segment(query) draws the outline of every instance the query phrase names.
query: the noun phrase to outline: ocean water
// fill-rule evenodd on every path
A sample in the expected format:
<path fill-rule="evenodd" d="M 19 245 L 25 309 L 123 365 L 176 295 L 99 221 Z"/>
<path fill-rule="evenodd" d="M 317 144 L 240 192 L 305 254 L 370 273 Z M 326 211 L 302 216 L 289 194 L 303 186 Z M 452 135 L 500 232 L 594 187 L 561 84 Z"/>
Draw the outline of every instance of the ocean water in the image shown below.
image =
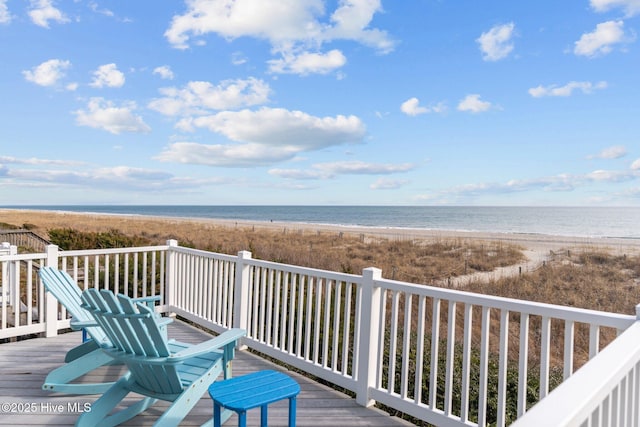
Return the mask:
<path fill-rule="evenodd" d="M 632 207 L 455 207 L 409 206 L 160 206 L 104 205 L 74 206 L 5 206 L 9 208 L 17 208 L 109 214 L 116 214 L 225 219 L 243 221 L 290 222 L 372 227 L 513 233 L 587 237 L 603 237 L 640 239 L 640 208 Z"/>

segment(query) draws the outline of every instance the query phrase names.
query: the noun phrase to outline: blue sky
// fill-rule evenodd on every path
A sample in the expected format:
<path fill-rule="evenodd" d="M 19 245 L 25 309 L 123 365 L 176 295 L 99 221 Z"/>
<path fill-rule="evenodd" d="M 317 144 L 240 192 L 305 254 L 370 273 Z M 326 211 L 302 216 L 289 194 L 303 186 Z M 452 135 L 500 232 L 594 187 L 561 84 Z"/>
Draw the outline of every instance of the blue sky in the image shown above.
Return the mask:
<path fill-rule="evenodd" d="M 640 206 L 640 0 L 519 1 L 435 0 L 260 0 L 106 1 L 0 0 L 0 198 L 2 205 L 49 204 L 281 204 L 456 205 L 551 205 Z"/>

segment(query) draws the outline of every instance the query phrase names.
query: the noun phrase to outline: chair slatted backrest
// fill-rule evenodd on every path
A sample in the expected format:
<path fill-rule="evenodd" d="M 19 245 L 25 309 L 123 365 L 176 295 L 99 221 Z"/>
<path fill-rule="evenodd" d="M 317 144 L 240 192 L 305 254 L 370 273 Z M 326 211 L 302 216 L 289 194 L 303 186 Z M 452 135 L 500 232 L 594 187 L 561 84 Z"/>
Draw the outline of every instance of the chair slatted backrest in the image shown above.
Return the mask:
<path fill-rule="evenodd" d="M 82 299 L 97 321 L 104 329 L 115 347 L 121 355 L 134 356 L 121 358 L 128 368 L 136 382 L 141 386 L 155 393 L 170 394 L 181 393 L 183 388 L 181 380 L 175 364 L 166 359 L 163 363 L 163 358 L 169 358 L 171 354 L 167 341 L 156 321 L 153 311 L 143 304 L 135 303 L 128 297 L 124 295 L 115 296 L 111 291 L 106 290 L 98 291 L 94 289 L 89 289 L 82 294 Z"/>
<path fill-rule="evenodd" d="M 74 321 L 85 322 L 93 322 L 94 318 L 82 305 L 81 297 L 82 293 L 80 288 L 70 275 L 65 272 L 53 267 L 42 267 L 39 271 L 39 275 L 44 286 L 59 302 L 71 315 Z M 97 343 L 102 346 L 111 344 L 108 339 L 106 334 L 100 327 L 94 326 L 88 326 L 84 328 L 89 336 Z"/>

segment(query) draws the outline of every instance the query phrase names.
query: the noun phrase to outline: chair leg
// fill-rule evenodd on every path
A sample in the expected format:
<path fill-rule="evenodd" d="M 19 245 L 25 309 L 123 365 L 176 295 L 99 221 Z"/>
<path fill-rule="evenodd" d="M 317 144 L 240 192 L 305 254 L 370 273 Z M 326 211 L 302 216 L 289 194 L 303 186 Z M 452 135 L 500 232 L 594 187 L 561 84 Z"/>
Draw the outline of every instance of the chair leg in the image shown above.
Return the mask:
<path fill-rule="evenodd" d="M 112 415 L 109 415 L 114 408 L 130 393 L 130 384 L 132 381 L 128 372 L 96 401 L 91 405 L 91 411 L 82 413 L 76 422 L 76 427 L 109 427 L 118 425 L 134 417 L 157 401 L 157 399 L 146 397 L 131 405 L 125 409 Z"/>
<path fill-rule="evenodd" d="M 233 411 L 227 409 L 221 406 L 220 411 L 220 424 L 218 425 L 222 426 L 233 414 Z M 216 426 L 215 421 L 216 418 L 215 413 L 215 404 L 214 406 L 214 417 L 206 421 L 206 422 L 201 425 L 201 427 L 214 427 Z"/>
<path fill-rule="evenodd" d="M 220 358 L 209 368 L 208 372 L 203 375 L 200 380 L 191 384 L 171 405 L 156 422 L 153 426 L 178 426 L 182 420 L 198 402 L 207 390 L 209 386 L 222 371 L 222 362 Z"/>
<path fill-rule="evenodd" d="M 88 373 L 101 366 L 112 363 L 113 359 L 101 350 L 97 349 L 55 369 L 48 374 L 42 387 L 44 390 L 64 393 L 81 394 L 100 394 L 106 392 L 110 387 L 114 385 L 114 382 L 103 383 L 79 384 L 69 384 L 74 380 Z"/>

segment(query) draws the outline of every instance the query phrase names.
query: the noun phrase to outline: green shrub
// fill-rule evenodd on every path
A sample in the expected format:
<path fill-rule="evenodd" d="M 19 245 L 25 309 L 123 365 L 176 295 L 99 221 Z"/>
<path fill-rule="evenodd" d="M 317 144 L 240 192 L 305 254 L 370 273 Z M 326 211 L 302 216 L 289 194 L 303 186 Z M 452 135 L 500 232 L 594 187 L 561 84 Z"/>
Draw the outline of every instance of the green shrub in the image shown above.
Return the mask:
<path fill-rule="evenodd" d="M 150 239 L 139 236 L 128 236 L 117 230 L 113 229 L 107 232 L 83 232 L 69 228 L 53 229 L 48 232 L 50 241 L 58 246 L 63 250 L 103 249 L 142 246 L 150 245 Z"/>

